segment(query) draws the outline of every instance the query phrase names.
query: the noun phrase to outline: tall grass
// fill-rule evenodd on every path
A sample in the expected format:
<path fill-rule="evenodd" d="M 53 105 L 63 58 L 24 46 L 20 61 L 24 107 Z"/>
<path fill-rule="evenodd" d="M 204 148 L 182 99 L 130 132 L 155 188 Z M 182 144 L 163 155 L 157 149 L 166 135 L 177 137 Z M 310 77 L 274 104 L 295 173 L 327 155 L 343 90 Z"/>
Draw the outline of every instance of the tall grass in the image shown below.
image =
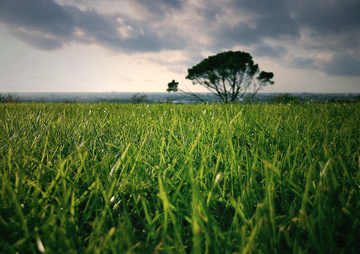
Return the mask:
<path fill-rule="evenodd" d="M 255 252 L 274 253 L 280 252 L 307 253 L 356 253 L 360 247 L 360 145 L 360 107 L 354 104 L 229 105 L 63 104 L 24 104 L 0 104 L 0 251 L 6 253 L 77 253 L 251 253 Z"/>

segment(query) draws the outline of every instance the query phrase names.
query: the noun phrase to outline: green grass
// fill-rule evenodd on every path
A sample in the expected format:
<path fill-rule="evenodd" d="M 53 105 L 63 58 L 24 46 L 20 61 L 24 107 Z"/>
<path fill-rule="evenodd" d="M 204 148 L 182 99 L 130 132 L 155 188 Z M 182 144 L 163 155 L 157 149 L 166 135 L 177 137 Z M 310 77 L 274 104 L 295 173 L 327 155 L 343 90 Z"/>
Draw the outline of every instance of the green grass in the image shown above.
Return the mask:
<path fill-rule="evenodd" d="M 57 104 L 0 104 L 0 252 L 9 253 L 211 253 L 356 253 L 360 247 L 360 104 L 235 105 Z"/>

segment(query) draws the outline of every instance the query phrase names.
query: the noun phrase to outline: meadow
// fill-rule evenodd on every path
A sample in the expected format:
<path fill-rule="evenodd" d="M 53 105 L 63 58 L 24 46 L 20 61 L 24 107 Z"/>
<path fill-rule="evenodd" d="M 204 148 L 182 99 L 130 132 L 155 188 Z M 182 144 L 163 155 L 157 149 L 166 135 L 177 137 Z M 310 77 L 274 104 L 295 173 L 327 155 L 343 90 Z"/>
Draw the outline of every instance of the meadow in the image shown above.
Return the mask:
<path fill-rule="evenodd" d="M 360 247 L 360 104 L 318 103 L 272 105 L 210 104 L 186 105 L 156 104 L 53 104 L 31 103 L 10 104 L 4 103 L 0 105 L 0 253 L 357 253 Z"/>

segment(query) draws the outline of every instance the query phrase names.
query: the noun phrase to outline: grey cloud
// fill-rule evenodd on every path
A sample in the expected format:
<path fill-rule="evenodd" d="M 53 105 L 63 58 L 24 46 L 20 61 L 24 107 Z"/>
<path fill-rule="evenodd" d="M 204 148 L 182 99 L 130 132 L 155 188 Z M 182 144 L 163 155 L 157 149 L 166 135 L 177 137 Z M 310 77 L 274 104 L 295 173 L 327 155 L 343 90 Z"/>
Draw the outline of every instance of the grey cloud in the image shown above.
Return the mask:
<path fill-rule="evenodd" d="M 322 65 L 322 68 L 324 72 L 330 75 L 341 76 L 360 76 L 360 60 L 348 54 L 343 54 L 339 53 L 334 56 L 330 62 L 327 62 Z"/>
<path fill-rule="evenodd" d="M 261 56 L 265 56 L 275 58 L 279 58 L 285 56 L 287 52 L 287 50 L 284 46 L 278 45 L 269 45 L 265 43 L 261 43 L 254 47 L 254 55 Z"/>
<path fill-rule="evenodd" d="M 51 50 L 63 47 L 65 45 L 74 42 L 82 42 L 99 44 L 107 48 L 123 51 L 128 53 L 140 51 L 156 51 L 167 47 L 166 42 L 162 43 L 155 32 L 144 24 L 142 28 L 134 28 L 142 31 L 136 38 L 122 38 L 118 32 L 119 25 L 117 21 L 118 16 L 109 16 L 101 15 L 95 11 L 83 11 L 74 6 L 63 6 L 58 4 L 52 0 L 14 0 L 10 1 L 4 0 L 0 0 L 0 20 L 8 29 L 13 35 L 24 42 L 43 50 Z M 134 25 L 130 23 L 125 25 Z M 172 45 L 168 45 L 170 49 Z"/>
<path fill-rule="evenodd" d="M 307 57 L 300 57 L 296 56 L 298 57 L 292 57 L 290 61 L 290 66 L 295 68 L 306 69 L 316 69 L 316 62 L 313 58 Z"/>
<path fill-rule="evenodd" d="M 291 64 L 293 67 L 300 68 L 315 69 L 331 75 L 336 75 L 359 76 L 360 68 L 359 59 L 345 52 L 359 52 L 360 40 L 360 1 L 354 0 L 336 0 L 332 1 L 324 0 L 315 1 L 307 0 L 298 0 L 288 1 L 282 0 L 268 1 L 234 0 L 231 4 L 233 9 L 239 10 L 239 13 L 246 13 L 250 22 L 241 22 L 232 27 L 228 26 L 220 27 L 217 33 L 221 39 L 217 40 L 217 46 L 231 47 L 237 45 L 244 45 L 252 48 L 254 53 L 259 56 L 282 57 L 287 54 L 287 46 L 285 42 L 305 45 L 305 49 L 315 53 L 327 52 L 335 56 L 330 61 L 321 61 L 317 59 L 302 57 L 293 58 Z M 273 48 L 266 44 L 266 39 L 275 40 L 280 43 L 283 42 L 284 46 Z M 309 38 L 301 38 L 300 33 L 303 29 L 307 29 Z"/>
<path fill-rule="evenodd" d="M 306 69 L 310 69 L 317 70 L 329 75 L 334 76 L 360 76 L 360 59 L 357 58 L 347 53 L 336 53 L 328 60 L 323 60 L 310 57 L 293 57 L 290 61 L 290 66 L 297 68 Z"/>
<path fill-rule="evenodd" d="M 297 57 L 292 59 L 291 65 L 297 68 L 304 68 L 317 70 L 329 75 L 338 76 L 360 76 L 360 61 L 359 57 L 360 35 L 360 1 L 356 0 L 335 0 L 331 1 L 325 0 L 314 1 L 308 0 L 293 0 L 291 6 L 291 12 L 294 19 L 297 22 L 299 29 L 306 29 L 307 33 L 306 38 L 302 38 L 303 47 L 311 52 L 318 53 L 324 53 L 332 55 L 331 59 L 324 60 L 308 57 L 301 58 Z"/>
<path fill-rule="evenodd" d="M 40 31 L 44 33 L 54 34 L 61 36 L 70 37 L 73 31 L 73 22 L 72 18 L 63 8 L 53 1 L 41 0 L 23 1 L 25 0 L 0 0 L 0 20 L 4 23 L 37 31 Z"/>
<path fill-rule="evenodd" d="M 142 17 L 140 18 L 149 21 L 160 21 L 164 19 L 167 13 L 171 13 L 173 11 L 180 11 L 182 7 L 182 3 L 183 4 L 181 0 L 154 0 L 150 1 L 146 0 L 124 0 L 132 6 L 134 12 Z M 112 0 L 115 1 L 119 1 L 117 0 Z"/>
<path fill-rule="evenodd" d="M 144 6 L 150 11 L 155 11 L 163 10 L 167 8 L 176 9 L 181 9 L 182 5 L 182 1 L 178 0 L 154 0 L 150 1 L 146 0 L 131 0 L 128 2 L 135 2 L 139 4 L 140 5 Z"/>
<path fill-rule="evenodd" d="M 288 7 L 288 1 L 284 0 L 263 1 L 243 0 L 237 1 L 233 0 L 233 4 L 234 8 L 238 8 L 239 11 L 246 12 L 251 18 L 251 22 L 255 23 L 256 27 L 254 29 L 260 38 L 261 37 L 277 38 L 280 36 L 285 36 L 298 37 L 299 33 L 297 25 L 295 21 L 291 16 Z"/>
<path fill-rule="evenodd" d="M 40 0 L 29 1 L 13 0 L 12 1 L 0 0 L 0 22 L 3 22 L 11 34 L 26 43 L 40 49 L 49 50 L 60 48 L 71 38 L 74 31 L 74 21 L 70 15 L 56 3 L 52 1 Z"/>
<path fill-rule="evenodd" d="M 299 46 L 309 54 L 327 52 L 335 56 L 328 62 L 306 57 L 296 57 L 291 60 L 291 66 L 298 68 L 311 68 L 335 75 L 357 75 L 359 61 L 351 55 L 338 52 L 359 52 L 360 30 L 360 0 L 320 0 L 316 1 L 306 0 L 229 0 L 225 1 L 207 0 L 188 1 L 184 0 L 107 0 L 125 2 L 132 10 L 124 13 L 116 12 L 104 14 L 100 9 L 88 9 L 95 0 L 81 1 L 82 7 L 74 0 L 62 0 L 63 5 L 59 4 L 60 0 L 0 0 L 0 21 L 12 35 L 26 43 L 43 50 L 53 50 L 74 43 L 96 44 L 108 49 L 128 53 L 182 49 L 191 52 L 192 61 L 200 59 L 202 52 L 218 52 L 244 46 L 251 49 L 252 55 L 278 58 L 297 53 L 288 51 Z M 303 36 L 304 28 L 308 33 L 308 37 Z M 97 1 L 95 6 L 100 8 L 101 4 Z"/>
<path fill-rule="evenodd" d="M 8 26 L 11 30 L 11 32 L 10 32 L 13 36 L 18 38 L 22 41 L 30 45 L 39 49 L 49 51 L 57 49 L 62 48 L 66 42 L 63 37 L 61 37 L 49 36 L 49 34 L 45 34 L 40 32 L 41 31 L 31 31 L 25 30 L 14 26 Z"/>
<path fill-rule="evenodd" d="M 253 13 L 269 12 L 271 13 L 282 12 L 286 11 L 286 6 L 288 2 L 287 0 L 274 0 L 270 1 L 262 0 L 264 1 L 244 0 L 234 0 L 230 1 L 230 4 L 233 8 L 244 9 Z"/>
<path fill-rule="evenodd" d="M 232 13 L 238 13 L 238 17 L 246 16 L 243 20 L 234 25 L 230 26 L 227 24 L 219 24 L 217 28 L 214 31 L 217 38 L 215 46 L 229 48 L 239 45 L 252 46 L 257 45 L 259 51 L 268 47 L 264 41 L 266 39 L 273 39 L 280 40 L 285 38 L 289 38 L 294 40 L 299 38 L 300 34 L 297 24 L 290 14 L 288 7 L 287 1 L 278 0 L 274 1 L 259 1 L 241 0 L 239 1 L 233 0 L 224 8 L 231 9 Z M 278 47 L 277 51 L 277 55 L 281 55 L 286 52 L 285 47 Z M 273 53 L 263 51 L 264 55 L 272 55 Z M 283 53 L 279 52 L 284 49 Z M 228 13 L 224 13 L 225 16 Z"/>
<path fill-rule="evenodd" d="M 292 11 L 296 20 L 298 21 L 301 26 L 307 26 L 315 30 L 320 31 L 323 33 L 341 33 L 349 31 L 354 32 L 358 32 L 360 27 L 360 19 L 359 15 L 360 11 L 360 1 L 355 0 L 332 0 L 334 1 L 322 0 L 315 1 L 309 0 L 298 0 L 293 3 L 292 7 L 293 7 Z"/>
<path fill-rule="evenodd" d="M 300 28 L 305 28 L 310 30 L 310 39 L 318 43 L 318 48 L 333 50 L 350 49 L 359 46 L 360 36 L 360 1 L 356 0 L 335 0 L 331 1 L 325 0 L 314 1 L 308 0 L 295 0 L 293 2 L 291 11 L 294 18 Z"/>

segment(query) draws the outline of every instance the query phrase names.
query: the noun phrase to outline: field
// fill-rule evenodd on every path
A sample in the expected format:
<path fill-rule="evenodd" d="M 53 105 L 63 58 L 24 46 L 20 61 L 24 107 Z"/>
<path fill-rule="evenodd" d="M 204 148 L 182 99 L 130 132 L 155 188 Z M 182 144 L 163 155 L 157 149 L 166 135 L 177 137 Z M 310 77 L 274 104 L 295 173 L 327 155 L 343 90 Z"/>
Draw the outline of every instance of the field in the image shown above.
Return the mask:
<path fill-rule="evenodd" d="M 237 105 L 206 104 L 194 105 L 139 104 L 50 104 L 21 103 L 17 104 L 0 104 L 0 253 L 231 253 L 357 253 L 360 247 L 360 104 L 339 104 Z"/>

